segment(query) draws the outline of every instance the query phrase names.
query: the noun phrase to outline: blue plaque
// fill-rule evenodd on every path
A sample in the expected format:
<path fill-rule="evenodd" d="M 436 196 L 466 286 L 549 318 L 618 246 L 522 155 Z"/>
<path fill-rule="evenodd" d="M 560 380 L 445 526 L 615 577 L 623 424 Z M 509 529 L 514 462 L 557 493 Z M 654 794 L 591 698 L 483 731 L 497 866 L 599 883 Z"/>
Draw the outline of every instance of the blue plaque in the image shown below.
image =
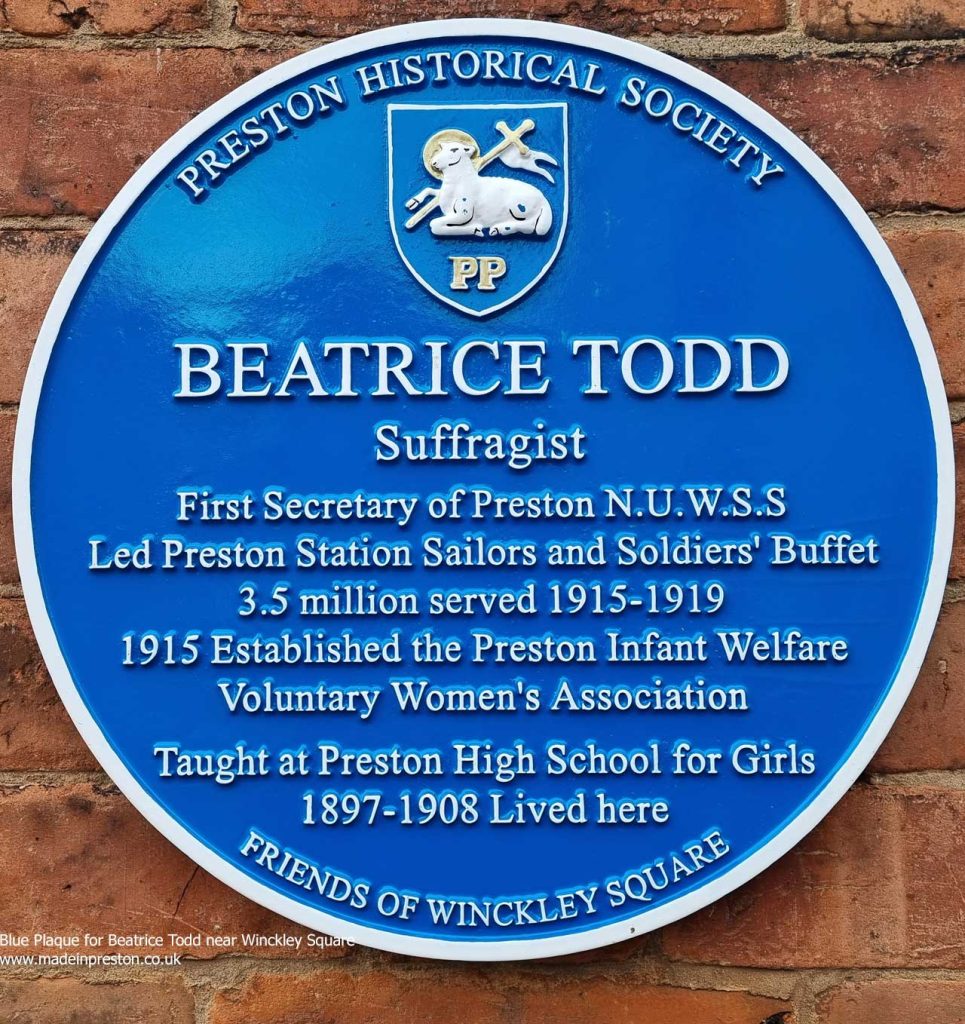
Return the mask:
<path fill-rule="evenodd" d="M 890 253 L 852 196 L 805 145 L 753 103 L 687 64 L 641 46 L 574 27 L 477 19 L 406 26 L 323 46 L 258 77 L 197 117 L 146 162 L 91 231 L 57 293 L 37 344 L 20 413 L 14 469 L 16 543 L 29 611 L 52 676 L 78 728 L 119 788 L 163 834 L 212 874 L 261 904 L 318 931 L 421 956 L 480 960 L 528 958 L 581 950 L 641 934 L 709 904 L 767 867 L 814 827 L 857 777 L 893 722 L 918 672 L 940 605 L 952 531 L 952 450 L 941 379 L 919 311 Z"/>

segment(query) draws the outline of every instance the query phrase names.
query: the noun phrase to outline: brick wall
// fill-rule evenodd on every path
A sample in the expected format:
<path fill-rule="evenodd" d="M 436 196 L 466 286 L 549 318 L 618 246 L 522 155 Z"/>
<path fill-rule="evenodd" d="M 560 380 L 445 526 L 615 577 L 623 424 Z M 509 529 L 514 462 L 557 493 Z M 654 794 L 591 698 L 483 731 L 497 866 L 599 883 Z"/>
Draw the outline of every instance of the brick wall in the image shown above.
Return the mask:
<path fill-rule="evenodd" d="M 446 15 L 493 14 L 561 20 L 637 38 L 697 63 L 771 110 L 818 151 L 872 213 L 911 282 L 932 332 L 946 381 L 957 446 L 965 451 L 965 54 L 963 0 L 786 0 L 475 0 L 0 0 L 0 453 L 0 809 L 0 931 L 105 935 L 109 932 L 236 934 L 242 931 L 301 931 L 215 882 L 159 837 L 112 787 L 70 725 L 43 667 L 25 615 L 10 536 L 9 461 L 22 377 L 44 309 L 81 238 L 124 181 L 161 142 L 199 110 L 257 72 L 321 40 L 383 25 Z M 27 967 L 0 969 L 0 1021 L 21 1024 L 248 1024 L 494 1022 L 697 1024 L 777 1024 L 785 1010 L 797 1024 L 956 1024 L 965 1018 L 965 543 L 958 542 L 939 628 L 918 684 L 895 730 L 861 781 L 811 837 L 766 873 L 712 908 L 660 932 L 601 951 L 529 965 L 458 966 L 422 962 L 356 948 L 293 955 L 200 954 L 180 969 L 40 972 Z"/>

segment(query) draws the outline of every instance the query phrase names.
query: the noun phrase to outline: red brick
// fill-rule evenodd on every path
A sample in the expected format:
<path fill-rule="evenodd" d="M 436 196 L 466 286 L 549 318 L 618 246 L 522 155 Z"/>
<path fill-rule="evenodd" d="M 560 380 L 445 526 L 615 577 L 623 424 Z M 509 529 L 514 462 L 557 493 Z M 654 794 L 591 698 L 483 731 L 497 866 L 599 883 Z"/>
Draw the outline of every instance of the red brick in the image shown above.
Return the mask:
<path fill-rule="evenodd" d="M 642 935 L 631 939 L 575 953 L 544 958 L 542 962 L 547 965 L 559 965 L 565 968 L 577 965 L 600 965 L 644 959 L 650 952 L 652 944 L 650 935 Z"/>
<path fill-rule="evenodd" d="M 965 423 L 960 423 L 953 426 L 952 431 L 957 471 L 956 476 L 956 500 L 955 527 L 949 574 L 950 578 L 956 580 L 965 577 L 965 482 L 963 470 L 965 466 Z"/>
<path fill-rule="evenodd" d="M 17 567 L 13 536 L 11 471 L 16 418 L 9 410 L 0 410 L 0 584 L 19 584 L 19 575 Z"/>
<path fill-rule="evenodd" d="M 148 934 L 162 936 L 165 944 L 151 952 L 171 951 L 178 948 L 169 942 L 168 933 L 234 936 L 244 933 L 308 935 L 304 929 L 264 909 L 212 878 L 172 847 L 121 795 L 86 784 L 0 789 L 0 905 L 3 909 L 3 932 L 32 936 L 38 931 L 67 935 Z M 347 954 L 348 947 L 327 947 L 311 950 L 303 943 L 300 956 L 335 957 Z M 207 945 L 189 953 L 207 959 L 226 950 Z M 269 949 L 243 950 L 240 944 L 234 948 L 249 955 L 278 955 Z M 98 950 L 109 952 L 106 941 Z"/>
<path fill-rule="evenodd" d="M 961 727 L 965 718 L 965 602 L 956 602 L 945 607 L 940 615 L 935 634 L 917 681 L 893 729 L 871 764 L 871 771 L 888 772 L 965 768 L 965 730 Z"/>
<path fill-rule="evenodd" d="M 724 992 L 646 985 L 627 978 L 612 979 L 600 976 L 572 977 L 558 973 L 548 977 L 494 968 L 468 968 L 452 965 L 445 970 L 412 975 L 375 972 L 354 975 L 337 968 L 300 976 L 257 976 L 238 990 L 217 994 L 211 1012 L 211 1024 L 312 1024 L 323 1021 L 333 1024 L 449 1024 L 456 1019 L 481 1024 L 627 1024 L 679 1024 L 688 1020 L 705 1024 L 753 1024 L 788 1007 L 775 1000 L 734 991 Z"/>
<path fill-rule="evenodd" d="M 46 36 L 63 36 L 82 28 L 92 28 L 106 34 L 125 36 L 161 31 L 165 33 L 185 32 L 204 26 L 208 20 L 205 0 L 6 0 L 0 7 L 0 29 L 29 35 Z"/>
<path fill-rule="evenodd" d="M 584 25 L 596 29 L 620 34 L 754 32 L 781 29 L 785 24 L 785 0 L 630 0 L 623 4 L 600 5 L 588 10 L 563 0 L 534 0 L 523 10 L 509 0 L 496 0 L 483 11 L 470 0 L 456 0 L 443 6 L 432 0 L 388 0 L 378 5 L 362 0 L 239 0 L 238 25 L 244 29 L 277 33 L 304 33 L 319 36 L 344 35 L 378 27 L 441 17 L 505 16 L 514 17 L 524 16 Z"/>
<path fill-rule="evenodd" d="M 4 1024 L 123 1024 L 192 1024 L 195 1020 L 194 999 L 181 981 L 169 976 L 160 982 L 125 982 L 114 984 L 87 983 L 76 978 L 42 979 L 28 981 L 0 980 L 0 1002 Z"/>
<path fill-rule="evenodd" d="M 702 1024 L 757 1024 L 791 1009 L 786 1002 L 738 991 L 716 991 L 647 985 L 627 979 L 590 978 L 586 979 L 555 979 L 527 985 L 521 995 L 518 1013 L 507 1014 L 506 1024 L 520 1020 L 534 1024 L 599 1024 L 602 1020 L 609 1024 L 679 1024 L 698 1021 Z M 783 1017 L 784 1024 L 794 1024 L 793 1016 Z"/>
<path fill-rule="evenodd" d="M 62 770 L 97 770 L 96 761 L 74 727 L 47 673 L 33 634 L 23 602 L 17 599 L 0 599 L 0 767 L 0 771 L 57 769 Z"/>
<path fill-rule="evenodd" d="M 941 789 L 857 786 L 807 839 L 762 875 L 709 908 L 663 930 L 660 936 L 665 953 L 675 960 L 766 967 L 964 967 L 965 960 L 965 899 L 961 879 L 961 852 L 965 843 L 965 792 Z"/>
<path fill-rule="evenodd" d="M 764 60 L 739 59 L 704 62 L 704 68 L 771 111 L 822 156 L 867 209 L 888 210 L 932 206 L 956 210 L 965 208 L 965 133 L 961 129 L 960 111 L 965 100 L 965 61 L 925 59 L 901 65 L 879 59 L 854 60 L 834 59 Z"/>
<path fill-rule="evenodd" d="M 5 50 L 0 65 L 0 121 L 4 126 L 4 144 L 0 149 L 0 214 L 46 215 L 74 213 L 96 217 L 143 161 L 192 116 L 257 73 L 285 59 L 286 54 L 250 50 L 168 49 L 135 51 L 81 51 L 31 49 Z"/>
<path fill-rule="evenodd" d="M 925 1024 L 963 1024 L 965 1020 L 965 981 L 915 980 L 876 980 L 871 982 L 846 984 L 824 994 L 819 1002 L 819 1020 L 824 1024 L 908 1024 L 914 1020 Z"/>
<path fill-rule="evenodd" d="M 73 232 L 1 231 L 0 236 L 0 403 L 18 402 L 27 366 L 39 329 L 54 292 L 83 236 Z"/>
<path fill-rule="evenodd" d="M 959 0 L 804 0 L 802 11 L 806 32 L 820 38 L 838 41 L 872 40 L 876 41 L 949 38 L 961 35 L 965 30 L 965 9 Z"/>
<path fill-rule="evenodd" d="M 949 397 L 955 399 L 965 398 L 965 293 L 961 287 L 965 277 L 965 231 L 946 229 L 920 229 L 903 227 L 885 230 L 884 236 L 910 284 L 924 316 L 936 350 Z"/>

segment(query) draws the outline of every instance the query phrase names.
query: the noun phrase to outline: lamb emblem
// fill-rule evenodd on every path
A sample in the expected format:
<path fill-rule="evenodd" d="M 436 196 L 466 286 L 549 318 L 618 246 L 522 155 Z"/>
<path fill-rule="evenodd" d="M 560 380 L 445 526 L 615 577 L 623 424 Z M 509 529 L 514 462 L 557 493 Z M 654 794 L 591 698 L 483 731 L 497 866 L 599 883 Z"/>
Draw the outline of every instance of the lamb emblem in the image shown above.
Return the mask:
<path fill-rule="evenodd" d="M 414 214 L 404 223 L 407 230 L 414 230 L 432 211 L 439 213 L 428 222 L 433 236 L 472 236 L 497 238 L 518 235 L 542 237 L 550 233 L 553 223 L 553 208 L 543 192 L 533 184 L 513 178 L 483 175 L 484 168 L 498 160 L 508 167 L 537 174 L 553 184 L 554 178 L 543 164 L 558 167 L 558 161 L 549 154 L 532 149 L 523 142 L 523 136 L 537 128 L 535 122 L 528 117 L 512 130 L 504 120 L 494 125 L 503 139 L 483 155 L 473 136 L 459 129 L 448 128 L 430 135 L 423 149 L 423 163 L 428 173 L 440 182 L 439 187 L 426 187 L 409 199 L 404 206 Z"/>

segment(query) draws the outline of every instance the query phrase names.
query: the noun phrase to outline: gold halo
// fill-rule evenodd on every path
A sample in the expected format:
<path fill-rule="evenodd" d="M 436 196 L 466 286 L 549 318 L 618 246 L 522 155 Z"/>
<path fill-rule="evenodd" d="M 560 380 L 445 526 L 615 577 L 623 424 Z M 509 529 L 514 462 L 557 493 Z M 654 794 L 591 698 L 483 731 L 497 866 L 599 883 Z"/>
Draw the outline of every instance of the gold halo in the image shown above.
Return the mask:
<path fill-rule="evenodd" d="M 472 158 L 475 159 L 479 154 L 479 148 L 475 139 L 466 132 L 456 129 L 444 129 L 430 136 L 425 145 L 422 154 L 424 166 L 430 175 L 441 180 L 442 174 L 431 165 L 431 159 L 438 147 L 448 142 L 458 142 L 472 147 Z"/>

